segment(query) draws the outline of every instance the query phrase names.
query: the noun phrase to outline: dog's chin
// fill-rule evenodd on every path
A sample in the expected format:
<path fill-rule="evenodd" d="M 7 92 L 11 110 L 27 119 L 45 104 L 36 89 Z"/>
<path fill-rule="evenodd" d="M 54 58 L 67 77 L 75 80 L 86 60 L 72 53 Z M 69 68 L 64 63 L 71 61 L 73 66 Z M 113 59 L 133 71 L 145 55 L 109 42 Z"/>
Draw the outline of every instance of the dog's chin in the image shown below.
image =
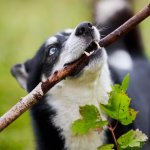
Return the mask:
<path fill-rule="evenodd" d="M 90 56 L 89 62 L 84 66 L 83 65 L 82 69 L 80 68 L 74 71 L 69 77 L 73 78 L 77 78 L 81 77 L 83 73 L 87 72 L 89 73 L 93 73 L 97 71 L 98 70 L 100 70 L 103 61 L 102 50 L 100 49 L 98 49 L 94 51 Z M 69 64 L 72 64 L 76 61 L 73 62 Z"/>

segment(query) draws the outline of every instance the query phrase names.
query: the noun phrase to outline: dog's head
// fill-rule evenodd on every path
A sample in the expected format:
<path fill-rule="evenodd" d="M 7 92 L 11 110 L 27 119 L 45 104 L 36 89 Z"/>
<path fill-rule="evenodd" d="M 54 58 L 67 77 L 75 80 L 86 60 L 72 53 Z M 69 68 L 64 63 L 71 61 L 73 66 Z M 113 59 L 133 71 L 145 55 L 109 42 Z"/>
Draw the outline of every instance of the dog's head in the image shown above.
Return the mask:
<path fill-rule="evenodd" d="M 53 36 L 47 39 L 46 41 L 41 47 L 36 54 L 32 59 L 28 60 L 23 64 L 18 64 L 14 66 L 13 67 L 11 71 L 13 75 L 17 80 L 22 87 L 26 89 L 27 89 L 29 93 L 40 81 L 49 76 L 57 70 L 61 69 L 66 64 L 71 63 L 78 59 L 84 52 L 85 50 L 92 41 L 97 41 L 98 43 L 100 39 L 100 35 L 96 27 L 92 25 L 93 24 L 86 22 L 82 22 L 84 23 L 81 23 L 74 29 L 65 30 L 64 32 L 60 32 Z M 79 78 L 82 76 L 83 72 L 89 71 L 93 73 L 96 68 L 100 68 L 104 63 L 105 62 L 107 57 L 104 49 L 95 52 L 91 55 L 89 64 L 82 70 L 82 74 L 81 72 L 72 77 Z"/>

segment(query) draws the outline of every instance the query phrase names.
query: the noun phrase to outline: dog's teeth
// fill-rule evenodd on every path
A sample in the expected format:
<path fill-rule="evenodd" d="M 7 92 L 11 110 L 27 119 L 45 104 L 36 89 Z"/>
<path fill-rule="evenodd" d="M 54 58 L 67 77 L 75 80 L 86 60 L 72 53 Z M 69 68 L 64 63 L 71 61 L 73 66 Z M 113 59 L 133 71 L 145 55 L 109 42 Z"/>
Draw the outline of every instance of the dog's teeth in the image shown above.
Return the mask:
<path fill-rule="evenodd" d="M 91 54 L 85 51 L 84 50 L 84 54 L 87 56 L 90 56 Z"/>
<path fill-rule="evenodd" d="M 84 50 L 84 54 L 87 54 L 85 55 L 89 56 L 91 55 L 95 52 L 93 51 L 89 53 L 85 51 Z"/>
<path fill-rule="evenodd" d="M 89 53 L 91 54 L 89 55 L 91 55 L 95 52 L 93 51 Z"/>
<path fill-rule="evenodd" d="M 98 48 L 98 49 L 102 49 L 102 47 L 100 47 L 99 43 L 96 41 L 94 41 Z"/>

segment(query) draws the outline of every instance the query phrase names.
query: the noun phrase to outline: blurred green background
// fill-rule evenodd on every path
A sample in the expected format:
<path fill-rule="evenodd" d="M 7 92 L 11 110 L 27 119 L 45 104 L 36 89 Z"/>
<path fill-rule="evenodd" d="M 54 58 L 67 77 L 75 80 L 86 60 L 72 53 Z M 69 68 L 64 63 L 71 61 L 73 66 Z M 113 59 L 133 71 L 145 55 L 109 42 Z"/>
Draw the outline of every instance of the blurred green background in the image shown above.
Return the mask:
<path fill-rule="evenodd" d="M 10 71 L 11 66 L 17 63 L 23 62 L 27 59 L 33 56 L 33 55 L 39 47 L 42 42 L 50 35 L 54 33 L 69 27 L 72 28 L 76 26 L 79 22 L 87 20 L 92 20 L 92 12 L 91 8 L 92 0 L 33 0 L 0 0 L 0 116 L 4 113 L 22 97 L 27 93 L 20 88 L 14 78 L 11 76 Z M 0 150 L 33 150 L 35 146 L 34 147 L 34 142 L 29 114 L 30 113 L 26 112 L 18 119 L 4 131 L 0 133 Z M 140 25 L 142 32 L 143 39 L 147 56 L 150 58 L 150 46 L 149 42 L 150 36 L 150 19 L 147 19 Z M 139 10 L 148 4 L 149 0 L 136 0 L 134 7 L 135 11 Z"/>

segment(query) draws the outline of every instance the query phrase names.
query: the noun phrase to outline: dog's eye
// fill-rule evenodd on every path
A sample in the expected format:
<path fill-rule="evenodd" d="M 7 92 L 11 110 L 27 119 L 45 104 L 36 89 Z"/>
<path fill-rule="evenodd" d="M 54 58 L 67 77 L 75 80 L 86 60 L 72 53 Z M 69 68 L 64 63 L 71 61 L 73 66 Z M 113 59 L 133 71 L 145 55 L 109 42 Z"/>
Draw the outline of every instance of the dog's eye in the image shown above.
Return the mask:
<path fill-rule="evenodd" d="M 49 55 L 52 55 L 56 53 L 58 49 L 55 47 L 51 47 L 49 50 Z"/>

